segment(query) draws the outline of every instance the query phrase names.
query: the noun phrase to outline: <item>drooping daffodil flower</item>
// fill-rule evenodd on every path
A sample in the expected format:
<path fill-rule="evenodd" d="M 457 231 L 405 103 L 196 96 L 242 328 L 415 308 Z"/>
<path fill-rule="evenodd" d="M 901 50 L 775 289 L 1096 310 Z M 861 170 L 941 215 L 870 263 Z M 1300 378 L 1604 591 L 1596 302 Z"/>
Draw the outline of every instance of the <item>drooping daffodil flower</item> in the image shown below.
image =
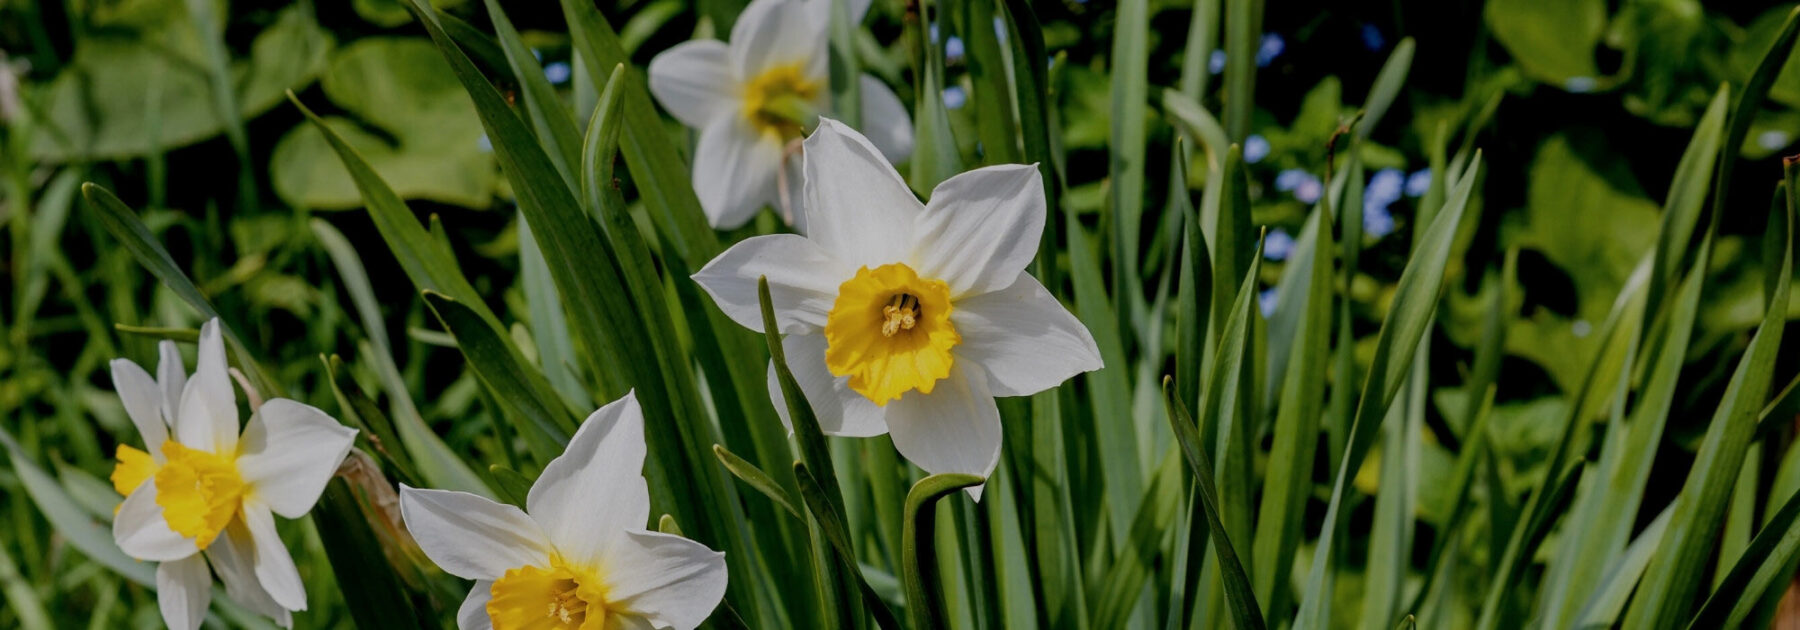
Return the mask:
<path fill-rule="evenodd" d="M 190 379 L 174 342 L 162 342 L 156 379 L 130 360 L 118 359 L 111 363 L 113 382 L 128 415 L 145 442 L 145 450 L 119 445 L 111 482 L 125 498 L 114 517 L 113 534 L 118 547 L 135 559 L 156 562 L 157 597 L 163 618 L 171 630 L 199 629 L 212 599 L 212 573 L 217 572 L 228 598 L 285 626 L 291 626 L 291 612 L 307 609 L 306 592 L 293 560 L 277 532 L 273 515 L 299 519 L 311 509 L 351 448 L 356 432 L 316 408 L 280 397 L 261 403 L 239 435 L 239 411 L 229 375 L 219 321 L 213 318 L 200 328 L 196 369 Z"/>
<path fill-rule="evenodd" d="M 1099 369 L 1103 363 L 1089 331 L 1025 269 L 1037 251 L 1047 212 L 1040 172 L 1032 165 L 992 165 L 942 181 L 923 205 L 865 137 L 834 121 L 824 118 L 806 142 L 804 160 L 808 234 L 751 237 L 721 254 L 693 276 L 732 320 L 754 329 L 762 329 L 757 279 L 766 275 L 788 363 L 826 434 L 859 437 L 889 434 L 901 454 L 927 472 L 990 475 L 998 460 L 1002 431 L 994 396 L 1023 396 L 1052 388 L 1078 373 Z M 788 420 L 771 365 L 769 387 L 784 421 Z"/>
<path fill-rule="evenodd" d="M 805 217 L 798 173 L 800 161 L 796 153 L 802 133 L 802 123 L 809 124 L 815 115 L 829 112 L 831 95 L 827 47 L 832 0 L 753 0 L 742 12 L 731 31 L 729 43 L 712 40 L 694 40 L 674 46 L 653 59 L 649 67 L 649 88 L 664 108 L 680 122 L 700 131 L 691 178 L 703 209 L 714 228 L 729 229 L 741 226 L 766 204 L 779 208 L 790 224 L 803 233 Z M 893 90 L 866 73 L 859 78 L 861 126 L 888 161 L 902 161 L 912 152 L 913 132 L 909 116 Z M 870 0 L 848 0 L 851 22 L 859 23 L 869 7 Z"/>
<path fill-rule="evenodd" d="M 641 473 L 646 454 L 642 411 L 633 394 L 598 409 L 584 421 L 562 454 L 549 463 L 528 493 L 525 510 L 464 492 L 400 488 L 403 522 L 426 555 L 447 573 L 476 581 L 457 615 L 460 630 L 596 630 L 666 628 L 689 630 L 700 624 L 721 601 L 728 581 L 724 555 L 683 537 L 644 530 L 650 511 L 647 483 Z"/>

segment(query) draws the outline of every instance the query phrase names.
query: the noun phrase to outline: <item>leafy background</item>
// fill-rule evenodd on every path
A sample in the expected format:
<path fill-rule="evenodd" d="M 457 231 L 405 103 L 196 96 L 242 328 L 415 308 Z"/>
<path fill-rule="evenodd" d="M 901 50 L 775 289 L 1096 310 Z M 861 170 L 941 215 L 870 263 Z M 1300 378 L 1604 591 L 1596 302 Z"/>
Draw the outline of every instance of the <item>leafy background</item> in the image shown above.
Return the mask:
<path fill-rule="evenodd" d="M 1445 289 L 1406 415 L 1356 470 L 1330 610 L 1335 627 L 1391 627 L 1425 586 L 1443 575 L 1420 614 L 1430 628 L 1525 620 L 1534 609 L 1527 597 L 1500 597 L 1498 618 L 1481 611 L 1528 496 L 1557 477 L 1570 415 L 1606 434 L 1605 387 L 1571 411 L 1634 267 L 1657 247 L 1682 157 L 1722 83 L 1741 90 L 1792 6 L 1681 1 L 1529 0 L 1269 3 L 1232 58 L 1218 0 L 1033 2 L 1048 63 L 1047 117 L 1062 233 L 1038 272 L 1098 334 L 1110 368 L 1042 399 L 1006 407 L 1009 453 L 1029 450 L 1046 404 L 1067 406 L 1062 530 L 1073 539 L 1064 570 L 1087 609 L 1070 613 L 1063 589 L 999 535 L 1052 513 L 1004 497 L 944 509 L 938 540 L 954 626 L 1156 627 L 1178 590 L 1175 526 L 1189 518 L 1179 458 L 1165 454 L 1159 375 L 1181 371 L 1184 213 L 1219 183 L 1187 100 L 1241 147 L 1246 224 L 1270 229 L 1253 268 L 1254 239 L 1214 247 L 1211 345 L 1239 297 L 1237 278 L 1254 269 L 1250 383 L 1260 383 L 1273 410 L 1304 281 L 1309 215 L 1328 192 L 1326 147 L 1340 125 L 1367 111 L 1339 205 L 1361 205 L 1361 256 L 1344 294 L 1349 356 L 1359 371 L 1374 362 L 1402 277 L 1455 170 L 1481 148 L 1479 179 L 1447 261 Z M 681 279 L 721 244 L 779 228 L 772 212 L 735 234 L 697 233 L 638 167 L 636 134 L 691 141 L 675 123 L 628 102 L 624 189 L 616 201 L 565 172 L 506 173 L 479 105 L 404 2 L 0 1 L 0 126 L 7 343 L 0 347 L 0 427 L 10 466 L 0 469 L 0 627 L 157 627 L 148 567 L 117 555 L 104 527 L 118 499 L 105 481 L 115 445 L 136 442 L 104 368 L 114 356 L 149 362 L 155 339 L 196 328 L 203 315 L 173 281 L 148 274 L 79 185 L 90 180 L 116 193 L 267 373 L 261 382 L 371 428 L 384 472 L 504 495 L 540 464 L 543 443 L 517 419 L 540 419 L 548 432 L 635 381 L 632 372 L 574 349 L 601 346 L 554 304 L 622 298 L 666 304 L 680 316 L 649 348 L 720 348 L 670 379 L 671 407 L 704 387 L 710 401 L 681 461 L 717 477 L 708 491 L 744 497 L 740 516 L 787 518 L 719 472 L 709 434 L 800 493 L 761 384 L 762 340 L 727 326 Z M 1735 176 L 1713 191 L 1723 203 L 1685 361 L 1678 352 L 1666 426 L 1626 533 L 1643 532 L 1681 490 L 1737 362 L 1763 320 L 1768 280 L 1765 203 L 1800 130 L 1800 64 L 1783 65 L 1744 135 Z M 1029 160 L 1007 133 L 1026 110 L 998 111 L 983 90 L 1022 82 L 1004 11 L 945 2 L 929 27 L 898 2 L 880 0 L 849 44 L 862 67 L 894 86 L 932 143 L 903 169 L 917 186 L 954 166 Z M 306 575 L 311 605 L 298 628 L 370 623 L 358 593 L 392 593 L 419 603 L 426 623 L 447 621 L 462 588 L 409 553 L 362 487 L 346 482 L 334 511 L 282 525 Z M 550 7 L 516 7 L 503 26 L 478 2 L 441 2 L 442 24 L 521 110 L 565 109 L 582 129 L 607 85 L 585 35 Z M 912 477 L 884 441 L 830 441 L 861 574 L 884 601 L 903 609 L 899 499 Z M 607 242 L 642 233 L 643 258 L 622 255 L 612 295 L 570 296 L 550 265 L 562 244 L 533 240 L 518 200 L 557 183 L 600 218 Z M 638 69 L 675 42 L 729 32 L 735 0 L 633 0 L 600 4 L 625 60 Z M 1723 543 L 1741 550 L 1796 485 L 1784 433 L 1755 443 Z M 1346 413 L 1306 480 L 1293 589 L 1299 589 L 1328 510 Z M 818 603 L 753 587 L 735 572 L 730 614 L 751 626 L 808 625 Z M 385 546 L 394 582 L 352 588 L 327 558 Z M 759 564 L 773 576 L 807 563 L 805 519 L 748 536 L 798 557 Z M 536 367 L 516 386 L 545 396 L 535 409 L 508 397 L 470 348 Z M 1483 343 L 1504 338 L 1487 432 L 1473 441 Z M 329 128 L 407 205 L 378 208 L 321 129 Z M 1556 583 L 1562 529 L 1550 528 L 1520 580 L 1533 587 Z M 726 537 L 712 514 L 652 489 L 695 535 Z M 1465 498 L 1447 484 L 1482 439 L 1489 450 Z M 1274 478 L 1265 436 L 1257 432 L 1244 470 Z M 1404 57 L 1409 69 L 1376 112 L 1384 63 Z M 1254 70 L 1254 98 L 1231 97 L 1232 63 Z M 1773 362 L 1778 393 L 1795 367 L 1791 341 Z M 421 281 L 409 257 L 468 279 Z M 1145 594 L 1106 592 L 1108 582 L 1134 570 Z M 1599 439 L 1577 445 L 1576 458 L 1598 462 L 1609 449 Z M 256 627 L 263 623 L 225 605 L 215 622 Z M 551 163 L 583 168 L 586 156 L 550 149 Z M 913 48 L 922 37 L 937 57 L 922 73 Z M 322 118 L 315 125 L 283 96 L 287 89 Z M 1643 375 L 1632 376 L 1633 403 L 1650 395 Z M 1733 565 L 1723 552 L 1710 587 Z M 1501 335 L 1485 324 L 1499 303 Z M 1439 566 L 1444 546 L 1461 567 Z"/>

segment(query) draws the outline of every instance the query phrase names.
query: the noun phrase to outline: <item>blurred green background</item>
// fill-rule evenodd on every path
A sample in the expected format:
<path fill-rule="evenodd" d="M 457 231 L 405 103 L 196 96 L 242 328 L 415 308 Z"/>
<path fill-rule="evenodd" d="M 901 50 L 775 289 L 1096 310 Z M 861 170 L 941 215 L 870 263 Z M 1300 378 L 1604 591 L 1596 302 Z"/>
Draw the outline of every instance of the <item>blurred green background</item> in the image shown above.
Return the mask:
<path fill-rule="evenodd" d="M 512 452 L 497 443 L 496 411 L 394 261 L 339 160 L 283 95 L 289 88 L 347 138 L 433 228 L 443 230 L 472 285 L 507 321 L 529 320 L 520 276 L 518 214 L 472 104 L 432 43 L 396 0 L 313 2 L 181 0 L 0 0 L 0 262 L 7 289 L 0 292 L 0 423 L 9 443 L 55 477 L 81 510 L 108 517 L 117 498 L 105 482 L 115 444 L 137 442 L 105 372 L 115 356 L 150 363 L 155 339 L 114 326 L 197 328 L 200 317 L 141 268 L 82 207 L 78 184 L 95 180 L 126 199 L 293 398 L 336 409 L 321 355 L 339 355 L 363 391 L 382 392 L 368 341 L 314 221 L 340 231 L 368 269 L 397 367 L 423 418 L 465 459 L 506 462 Z M 1394 0 L 1390 2 L 1269 1 L 1257 55 L 1255 104 L 1245 145 L 1255 222 L 1269 226 L 1261 301 L 1265 314 L 1278 308 L 1282 264 L 1322 186 L 1326 140 L 1365 98 L 1378 70 L 1404 37 L 1418 46 L 1405 90 L 1363 146 L 1366 250 L 1351 290 L 1359 349 L 1368 353 L 1407 254 L 1415 209 L 1433 179 L 1431 146 L 1484 149 L 1485 179 L 1451 264 L 1452 283 L 1434 340 L 1433 382 L 1460 383 L 1478 339 L 1485 295 L 1480 272 L 1519 250 L 1492 447 L 1508 488 L 1534 487 L 1561 431 L 1558 420 L 1599 343 L 1593 336 L 1636 262 L 1652 247 L 1662 200 L 1692 128 L 1722 81 L 1743 82 L 1792 5 L 1678 0 Z M 0 466 L 0 627 L 19 627 L 45 615 L 56 628 L 157 627 L 154 593 L 81 556 L 30 501 L 17 469 Z M 1650 481 L 1647 504 L 1673 497 L 1733 362 L 1761 317 L 1761 212 L 1727 213 L 1667 435 Z M 1034 2 L 1055 67 L 1051 77 L 1070 209 L 1097 225 L 1108 197 L 1113 2 Z M 1732 207 L 1765 208 L 1783 154 L 1800 138 L 1800 63 L 1783 69 L 1744 144 L 1728 197 Z M 605 0 L 600 4 L 639 67 L 678 41 L 728 31 L 735 0 Z M 1194 86 L 1216 112 L 1223 51 L 1187 49 L 1192 2 L 1150 2 L 1149 84 Z M 597 94 L 570 66 L 570 43 L 560 11 L 546 3 L 512 8 L 512 19 L 543 63 L 546 76 L 585 121 Z M 858 44 L 864 67 L 915 103 L 901 3 L 878 0 Z M 1140 309 L 1156 301 L 1178 215 L 1163 211 L 1170 191 L 1146 187 L 1142 286 L 1114 288 Z M 1446 386 L 1433 390 L 1419 478 L 1447 478 L 1468 392 Z M 941 35 L 948 71 L 943 100 L 963 155 L 981 155 L 963 42 L 948 25 Z M 300 627 L 337 627 L 349 621 L 321 554 L 299 553 L 313 608 Z M 1171 170 L 1175 130 L 1154 89 L 1148 101 L 1148 171 L 1159 182 Z M 1421 484 L 1417 518 L 1433 523 L 1453 508 L 1439 485 Z M 439 8 L 491 33 L 480 4 L 446 1 Z M 283 524 L 295 547 L 319 548 L 311 520 Z M 770 212 L 727 240 L 776 229 Z M 1357 483 L 1371 493 L 1379 461 L 1372 457 Z M 671 138 L 688 133 L 665 119 Z"/>

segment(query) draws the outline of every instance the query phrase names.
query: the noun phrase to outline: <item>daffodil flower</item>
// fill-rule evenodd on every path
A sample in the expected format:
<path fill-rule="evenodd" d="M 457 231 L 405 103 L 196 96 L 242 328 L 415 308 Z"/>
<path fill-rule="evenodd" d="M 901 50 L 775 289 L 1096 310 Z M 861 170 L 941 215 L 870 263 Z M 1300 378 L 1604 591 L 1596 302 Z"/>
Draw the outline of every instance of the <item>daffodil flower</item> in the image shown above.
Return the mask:
<path fill-rule="evenodd" d="M 641 473 L 646 453 L 642 412 L 632 393 L 590 414 L 561 455 L 549 463 L 528 493 L 525 510 L 467 493 L 402 487 L 400 497 L 404 523 L 427 556 L 447 573 L 476 581 L 457 614 L 460 630 L 581 630 L 665 628 L 688 630 L 701 624 L 722 599 L 727 581 L 724 555 L 686 538 L 643 530 L 650 513 L 647 484 Z"/>
<path fill-rule="evenodd" d="M 192 630 L 201 626 L 212 597 L 212 573 L 217 571 L 229 599 L 291 627 L 291 612 L 307 609 L 306 593 L 291 556 L 279 537 L 273 515 L 296 519 L 308 513 L 348 452 L 356 433 L 316 408 L 289 399 L 271 399 L 255 410 L 241 436 L 236 398 L 229 378 L 219 322 L 216 318 L 204 324 L 199 334 L 197 366 L 191 378 L 184 373 L 180 354 L 173 342 L 162 342 L 156 379 L 132 361 L 117 358 L 111 365 L 114 386 L 145 444 L 145 450 L 119 445 L 111 482 L 125 498 L 112 522 L 115 541 L 125 553 L 140 560 L 158 562 L 156 574 L 158 602 L 165 622 L 173 630 Z"/>
<path fill-rule="evenodd" d="M 791 150 L 803 134 L 800 122 L 829 111 L 831 95 L 827 51 L 831 0 L 753 0 L 742 12 L 731 31 L 729 44 L 714 40 L 693 40 L 673 47 L 654 58 L 649 67 L 649 89 L 668 112 L 685 125 L 701 131 L 694 155 L 693 182 L 703 209 L 714 228 L 729 229 L 741 226 L 766 204 L 782 209 L 789 222 L 804 233 L 804 217 L 797 173 L 800 161 Z M 907 112 L 893 91 L 870 75 L 859 77 L 861 124 L 888 160 L 902 161 L 912 152 L 913 132 Z M 869 0 L 849 0 L 850 20 L 859 23 L 869 7 Z"/>
<path fill-rule="evenodd" d="M 826 434 L 860 437 L 888 434 L 905 457 L 930 473 L 959 472 L 989 476 L 998 460 L 1002 432 L 994 396 L 1022 396 L 1048 389 L 1079 373 L 1102 367 L 1090 332 L 1024 270 L 1037 251 L 1047 212 L 1040 174 L 1034 165 L 1001 165 L 966 172 L 942 182 L 923 205 L 867 139 L 837 122 L 825 118 L 805 144 L 805 191 L 809 216 L 808 236 L 774 235 L 749 238 L 726 251 L 693 276 L 736 323 L 761 330 L 758 277 L 767 277 L 788 363 Z M 771 365 L 769 387 L 784 420 L 788 421 Z"/>

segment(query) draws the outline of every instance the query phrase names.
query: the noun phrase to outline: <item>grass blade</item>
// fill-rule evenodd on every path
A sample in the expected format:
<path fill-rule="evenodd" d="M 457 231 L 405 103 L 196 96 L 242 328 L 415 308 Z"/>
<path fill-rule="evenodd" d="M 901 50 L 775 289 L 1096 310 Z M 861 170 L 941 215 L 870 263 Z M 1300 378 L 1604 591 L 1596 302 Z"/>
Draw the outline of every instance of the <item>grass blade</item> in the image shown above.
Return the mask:
<path fill-rule="evenodd" d="M 770 499 L 794 518 L 804 520 L 804 516 L 799 511 L 789 493 L 773 480 L 774 479 L 753 464 L 739 457 L 721 445 L 714 445 L 713 450 L 718 459 L 732 475 Z"/>

